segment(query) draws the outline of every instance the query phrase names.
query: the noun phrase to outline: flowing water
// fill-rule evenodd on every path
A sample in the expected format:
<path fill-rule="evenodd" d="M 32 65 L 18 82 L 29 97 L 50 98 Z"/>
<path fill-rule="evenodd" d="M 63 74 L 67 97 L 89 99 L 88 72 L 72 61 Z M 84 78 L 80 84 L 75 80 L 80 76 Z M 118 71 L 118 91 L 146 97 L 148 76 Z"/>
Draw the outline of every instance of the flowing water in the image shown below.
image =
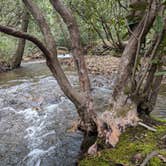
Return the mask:
<path fill-rule="evenodd" d="M 72 123 L 78 119 L 78 117 L 74 105 L 66 98 L 60 89 L 55 79 L 51 75 L 45 64 L 43 63 L 27 63 L 22 65 L 22 68 L 0 74 L 0 166 L 70 166 L 75 165 L 76 161 L 77 161 L 83 136 L 81 132 L 71 132 Z M 110 84 L 105 78 L 105 81 L 102 77 L 98 76 L 98 81 L 93 78 L 94 93 L 99 95 L 97 102 L 101 101 L 108 97 L 111 92 L 111 89 L 105 87 Z M 70 81 L 74 85 L 78 85 L 78 80 L 74 72 L 66 72 Z M 108 103 L 104 103 L 103 107 Z"/>
<path fill-rule="evenodd" d="M 29 63 L 23 64 L 23 67 L 9 72 L 0 74 L 0 166 L 70 166 L 75 165 L 76 161 L 77 161 L 83 136 L 81 132 L 72 132 L 71 128 L 74 121 L 76 121 L 78 118 L 75 108 L 71 102 L 66 98 L 60 89 L 55 79 L 51 75 L 45 64 L 43 62 L 39 63 Z M 108 79 L 101 76 L 97 76 L 91 79 L 93 86 L 93 95 L 98 97 L 95 98 L 97 108 L 105 110 L 108 104 L 106 100 L 112 92 L 111 88 L 112 84 Z M 159 96 L 157 104 L 154 112 L 156 116 L 161 116 L 166 118 L 166 105 L 165 101 L 166 97 L 166 93 L 165 88 Z M 78 80 L 74 72 L 66 72 L 70 81 L 74 85 L 78 85 Z"/>
<path fill-rule="evenodd" d="M 161 86 L 160 91 L 160 92 L 158 96 L 156 105 L 152 113 L 151 112 L 152 116 L 153 116 L 162 120 L 166 120 L 166 83 L 165 83 Z"/>

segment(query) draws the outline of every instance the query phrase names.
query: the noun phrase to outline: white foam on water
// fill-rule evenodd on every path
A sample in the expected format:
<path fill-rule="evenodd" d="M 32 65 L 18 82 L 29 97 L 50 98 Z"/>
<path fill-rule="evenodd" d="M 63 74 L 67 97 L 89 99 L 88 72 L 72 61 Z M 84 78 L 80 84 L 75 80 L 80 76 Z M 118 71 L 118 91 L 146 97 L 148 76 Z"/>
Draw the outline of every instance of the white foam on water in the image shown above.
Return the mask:
<path fill-rule="evenodd" d="M 5 107 L 4 106 L 3 111 L 11 111 L 15 113 L 16 113 L 15 109 L 11 107 Z M 0 110 L 1 112 L 1 108 Z"/>
<path fill-rule="evenodd" d="M 27 154 L 29 155 L 25 156 L 25 158 L 20 162 L 24 162 L 27 161 L 27 166 L 40 166 L 41 162 L 41 159 L 46 155 L 51 155 L 53 152 L 54 154 L 55 146 L 52 146 L 46 150 L 40 149 L 34 149 Z"/>
<path fill-rule="evenodd" d="M 58 54 L 58 58 L 62 59 L 67 58 L 72 58 L 72 55 L 70 54 Z"/>
<path fill-rule="evenodd" d="M 20 162 L 18 166 L 42 166 L 49 165 L 53 165 L 61 162 L 64 165 L 71 163 L 75 160 L 74 157 L 79 153 L 74 146 L 76 146 L 77 138 L 77 133 L 71 139 L 71 135 L 66 133 L 66 131 L 72 121 L 75 117 L 75 113 L 73 110 L 73 105 L 71 108 L 71 102 L 65 97 L 63 95 L 55 80 L 51 77 L 42 78 L 38 83 L 25 83 L 7 88 L 8 89 L 0 89 L 0 92 L 2 92 L 1 100 L 4 105 L 2 111 L 6 112 L 6 115 L 9 116 L 9 112 L 20 120 L 15 122 L 19 126 L 20 121 L 22 122 L 21 126 L 23 127 L 21 133 L 21 140 L 23 137 L 23 145 L 19 145 L 25 147 L 25 154 L 20 158 L 25 158 Z M 56 94 L 49 95 L 48 88 L 55 88 Z M 78 134 L 78 139 L 81 139 L 83 137 Z M 41 95 L 39 93 L 43 94 L 47 91 L 46 95 Z M 44 100 L 39 100 L 40 96 Z M 75 154 L 72 153 L 74 150 Z M 59 103 L 53 104 L 55 102 Z M 78 145 L 79 148 L 80 141 Z M 52 100 L 50 99 L 55 98 Z M 73 146 L 72 142 L 73 140 Z"/>
<path fill-rule="evenodd" d="M 55 119 L 51 117 L 54 116 L 55 112 L 58 114 L 63 110 L 60 107 L 59 109 L 59 105 L 67 99 L 65 97 L 61 97 L 61 101 L 59 103 L 46 106 L 38 110 L 37 110 L 33 108 L 29 108 L 24 110 L 18 111 L 15 113 L 23 115 L 24 118 L 26 123 L 28 124 L 28 126 L 25 131 L 25 133 L 26 133 L 24 137 L 27 142 L 27 146 L 30 151 L 28 155 L 24 158 L 23 162 L 27 161 L 26 162 L 26 165 L 29 166 L 40 166 L 43 156 L 53 153 L 56 146 L 57 147 L 61 144 L 61 140 L 57 137 L 56 138 L 56 142 L 54 142 L 54 146 L 51 145 L 53 144 L 46 146 L 43 150 L 43 146 L 44 142 L 47 138 L 47 137 L 51 136 L 55 137 L 54 135 L 56 135 L 56 131 L 53 129 L 55 120 Z M 46 147 L 49 148 L 45 150 Z"/>
<path fill-rule="evenodd" d="M 57 133 L 53 130 L 47 133 L 42 136 L 43 138 L 49 136 L 49 135 L 53 135 Z"/>
<path fill-rule="evenodd" d="M 15 80 L 11 80 L 7 82 L 9 83 L 18 82 L 30 82 L 30 80 L 28 79 L 19 79 Z"/>

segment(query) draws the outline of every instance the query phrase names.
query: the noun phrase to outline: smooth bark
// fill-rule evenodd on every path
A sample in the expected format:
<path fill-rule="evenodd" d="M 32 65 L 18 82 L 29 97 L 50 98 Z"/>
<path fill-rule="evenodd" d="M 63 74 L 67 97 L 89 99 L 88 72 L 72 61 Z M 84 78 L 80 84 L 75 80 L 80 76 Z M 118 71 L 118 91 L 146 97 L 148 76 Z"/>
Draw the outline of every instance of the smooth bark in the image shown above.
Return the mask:
<path fill-rule="evenodd" d="M 79 77 L 81 90 L 86 92 L 90 93 L 90 81 L 88 75 L 87 68 L 86 66 L 84 57 L 83 52 L 83 47 L 82 49 L 80 34 L 78 26 L 75 19 L 72 14 L 70 10 L 65 7 L 59 0 L 50 0 L 50 2 L 63 19 L 63 20 L 67 26 L 70 36 L 72 47 L 72 54 L 74 58 L 75 64 L 76 65 Z"/>
<path fill-rule="evenodd" d="M 58 60 L 57 56 L 56 43 L 52 34 L 49 26 L 42 12 L 35 3 L 30 0 L 23 0 L 24 3 L 26 7 L 27 7 L 39 26 L 43 35 L 45 40 L 46 46 L 50 52 L 49 59 L 47 60 L 47 64 L 50 69 L 57 80 L 62 90 L 65 94 L 75 105 L 77 109 L 79 115 L 84 125 L 82 125 L 85 131 L 92 131 L 96 126 L 94 122 L 96 116 L 92 108 L 90 93 L 90 83 L 85 64 L 84 57 L 82 53 L 82 48 L 80 42 L 80 36 L 78 28 L 74 19 L 70 12 L 60 4 L 59 9 L 60 7 L 59 11 L 64 10 L 65 14 L 65 18 L 61 17 L 64 19 L 70 19 L 65 23 L 69 26 L 69 31 L 71 38 L 73 49 L 73 55 L 75 59 L 77 66 L 79 77 L 82 92 L 83 91 L 87 93 L 83 94 L 85 93 L 80 93 L 74 89 L 71 85 L 64 72 Z M 67 18 L 66 17 L 67 14 Z"/>
<path fill-rule="evenodd" d="M 131 77 L 135 59 L 136 58 L 136 54 L 138 42 L 137 38 L 139 38 L 139 36 L 142 32 L 142 39 L 148 33 L 155 19 L 157 12 L 157 6 L 156 1 L 153 1 L 149 13 L 145 13 L 145 14 L 142 19 L 133 32 L 135 36 L 132 35 L 129 40 L 127 46 L 126 46 L 121 58 L 119 69 L 117 76 L 116 83 L 113 94 L 114 99 L 115 101 L 122 92 L 126 86 L 126 85 Z M 147 16 L 148 15 L 148 20 L 146 17 L 147 17 Z M 124 102 L 123 103 L 124 105 Z"/>

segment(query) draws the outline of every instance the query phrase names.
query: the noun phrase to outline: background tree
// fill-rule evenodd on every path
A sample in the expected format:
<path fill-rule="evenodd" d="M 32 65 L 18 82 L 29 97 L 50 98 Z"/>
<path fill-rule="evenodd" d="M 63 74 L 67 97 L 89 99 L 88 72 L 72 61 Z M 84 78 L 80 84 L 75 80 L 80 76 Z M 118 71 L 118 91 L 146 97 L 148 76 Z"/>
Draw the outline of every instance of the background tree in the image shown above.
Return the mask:
<path fill-rule="evenodd" d="M 99 38 L 102 42 L 104 46 L 110 48 L 114 49 L 118 51 L 123 50 L 124 46 L 122 42 L 127 30 L 125 26 L 124 15 L 127 11 L 127 8 L 125 7 L 127 3 L 127 1 L 123 1 L 124 6 L 120 1 L 112 0 L 109 1 L 107 0 L 102 1 L 102 3 L 96 0 L 82 0 L 78 2 L 77 0 L 71 0 L 68 2 L 73 11 L 75 11 L 78 16 L 88 25 Z"/>
<path fill-rule="evenodd" d="M 18 45 L 14 56 L 13 55 L 11 62 L 12 60 L 11 65 L 11 67 L 14 68 L 20 67 L 22 59 L 24 52 L 26 40 L 24 39 L 19 39 Z M 23 32 L 27 32 L 28 28 L 29 20 L 29 14 L 26 10 L 26 8 L 22 16 L 21 31 Z"/>

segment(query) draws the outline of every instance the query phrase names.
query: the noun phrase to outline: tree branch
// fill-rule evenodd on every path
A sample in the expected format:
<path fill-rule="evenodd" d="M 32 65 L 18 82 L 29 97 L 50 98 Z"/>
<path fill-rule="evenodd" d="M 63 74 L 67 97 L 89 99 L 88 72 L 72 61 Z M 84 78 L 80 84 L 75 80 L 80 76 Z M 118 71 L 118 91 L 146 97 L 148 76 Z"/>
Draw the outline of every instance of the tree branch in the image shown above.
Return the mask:
<path fill-rule="evenodd" d="M 156 129 L 149 126 L 141 122 L 137 123 L 141 126 L 146 128 L 151 131 L 156 132 Z"/>
<path fill-rule="evenodd" d="M 90 81 L 88 75 L 87 68 L 85 62 L 84 56 L 83 53 L 83 49 L 81 43 L 80 32 L 76 21 L 70 10 L 58 0 L 50 0 L 50 2 L 53 6 L 55 10 L 59 13 L 67 27 L 70 34 L 70 37 L 72 45 L 72 53 L 74 58 L 75 64 L 76 65 L 79 77 L 80 84 L 81 90 L 88 93 L 89 96 L 90 94 L 91 89 L 90 85 Z"/>
<path fill-rule="evenodd" d="M 140 166 L 146 166 L 150 159 L 153 158 L 153 157 L 158 155 L 158 152 L 156 151 L 152 151 L 151 153 L 147 155 L 147 156 L 143 162 Z"/>
<path fill-rule="evenodd" d="M 28 40 L 35 44 L 44 54 L 45 56 L 46 54 L 49 58 L 50 53 L 49 51 L 41 41 L 32 35 L 28 34 L 29 33 L 22 32 L 12 28 L 6 26 L 0 25 L 0 32 L 2 32 L 9 35 L 20 38 Z"/>
<path fill-rule="evenodd" d="M 51 30 L 45 18 L 43 13 L 37 5 L 31 0 L 22 0 L 25 5 L 28 9 L 34 18 L 40 28 L 41 31 L 44 37 L 45 42 L 46 46 L 50 52 L 54 55 L 54 58 L 57 54 L 56 43 L 53 36 L 51 32 Z"/>

